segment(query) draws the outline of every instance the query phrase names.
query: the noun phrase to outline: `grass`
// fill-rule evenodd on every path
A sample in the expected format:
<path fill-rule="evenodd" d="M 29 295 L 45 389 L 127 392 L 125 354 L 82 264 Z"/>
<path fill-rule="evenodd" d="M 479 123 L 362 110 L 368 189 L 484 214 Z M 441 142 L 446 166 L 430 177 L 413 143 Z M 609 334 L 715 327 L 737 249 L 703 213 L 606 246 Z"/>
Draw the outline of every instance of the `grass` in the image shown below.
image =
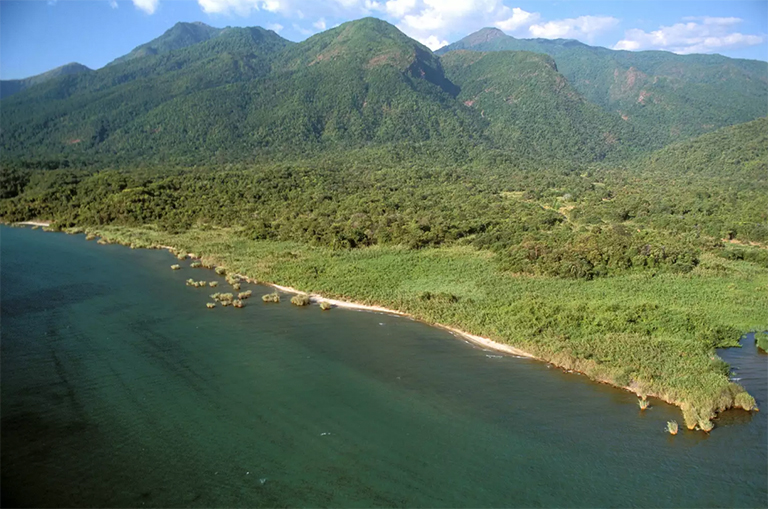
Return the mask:
<path fill-rule="evenodd" d="M 214 303 L 207 303 L 206 306 L 208 309 L 211 309 L 215 308 L 216 304 Z"/>
<path fill-rule="evenodd" d="M 641 273 L 586 281 L 537 276 L 521 276 L 504 272 L 493 254 L 466 247 L 412 250 L 398 247 L 376 247 L 353 250 L 334 250 L 287 242 L 253 241 L 240 236 L 236 230 L 214 228 L 170 234 L 151 228 L 105 227 L 99 233 L 109 241 L 141 247 L 171 245 L 199 255 L 203 261 L 258 280 L 289 286 L 333 298 L 397 309 L 429 323 L 439 323 L 523 349 L 545 361 L 583 373 L 593 379 L 628 388 L 641 395 L 655 396 L 683 407 L 686 425 L 693 426 L 744 399 L 744 388 L 728 380 L 728 367 L 715 355 L 715 347 L 737 347 L 739 337 L 748 330 L 768 330 L 768 269 L 746 261 L 719 259 L 705 253 L 698 267 L 688 274 Z"/>
<path fill-rule="evenodd" d="M 667 431 L 672 435 L 674 435 L 678 434 L 679 428 L 678 424 L 676 421 L 672 420 L 673 421 L 668 421 L 666 427 Z"/>
<path fill-rule="evenodd" d="M 267 294 L 262 296 L 262 301 L 268 303 L 279 303 L 280 301 L 280 296 L 277 292 L 273 292 L 275 293 Z"/>
<path fill-rule="evenodd" d="M 322 301 L 319 305 L 322 310 L 326 311 L 331 309 L 332 307 L 332 305 L 328 302 L 326 301 Z"/>
<path fill-rule="evenodd" d="M 241 285 L 238 283 L 232 284 L 233 290 L 238 291 L 241 289 Z"/>
<path fill-rule="evenodd" d="M 181 266 L 177 264 L 175 264 L 171 266 L 171 269 L 174 270 L 180 270 L 181 268 Z"/>
<path fill-rule="evenodd" d="M 646 399 L 639 399 L 638 402 L 639 407 L 641 410 L 645 410 L 650 407 L 649 402 L 647 399 Z"/>
<path fill-rule="evenodd" d="M 196 262 L 192 262 L 190 265 L 191 268 L 200 268 L 202 267 L 202 263 L 198 261 L 194 261 Z"/>
<path fill-rule="evenodd" d="M 223 267 L 217 267 L 216 266 L 215 271 L 218 275 L 225 275 L 226 273 L 226 269 Z"/>
<path fill-rule="evenodd" d="M 97 237 L 98 236 L 92 233 L 88 233 L 85 238 L 87 242 L 88 241 L 91 241 L 96 239 Z"/>
<path fill-rule="evenodd" d="M 252 295 L 252 291 L 250 290 L 247 291 L 238 293 L 238 299 L 243 300 L 248 298 Z"/>
<path fill-rule="evenodd" d="M 211 281 L 208 283 L 209 287 L 216 287 L 218 286 L 218 282 L 216 281 Z"/>
<path fill-rule="evenodd" d="M 243 308 L 244 306 L 243 300 L 237 299 L 233 301 L 232 304 L 235 308 Z"/>

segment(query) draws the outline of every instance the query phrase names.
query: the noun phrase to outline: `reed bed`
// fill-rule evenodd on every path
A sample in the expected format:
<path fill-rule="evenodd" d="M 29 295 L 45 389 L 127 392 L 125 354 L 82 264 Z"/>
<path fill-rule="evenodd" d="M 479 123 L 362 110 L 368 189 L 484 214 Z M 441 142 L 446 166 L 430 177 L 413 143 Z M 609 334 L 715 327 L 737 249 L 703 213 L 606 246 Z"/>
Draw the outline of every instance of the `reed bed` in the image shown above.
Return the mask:
<path fill-rule="evenodd" d="M 295 305 L 300 307 L 307 306 L 311 303 L 311 298 L 307 295 L 301 294 L 300 294 L 293 296 L 291 299 L 291 303 Z"/>
<path fill-rule="evenodd" d="M 253 292 L 250 290 L 247 291 L 238 293 L 238 299 L 242 300 L 247 299 L 251 296 Z"/>
<path fill-rule="evenodd" d="M 262 301 L 268 303 L 279 303 L 280 301 L 280 295 L 276 292 L 270 294 L 266 294 L 262 296 Z"/>
<path fill-rule="evenodd" d="M 678 434 L 679 427 L 677 422 L 673 420 L 667 422 L 666 429 L 669 434 L 674 435 Z"/>
<path fill-rule="evenodd" d="M 216 287 L 218 286 L 218 282 L 216 281 L 211 281 L 208 283 L 209 287 Z"/>
<path fill-rule="evenodd" d="M 171 269 L 174 270 L 180 270 L 181 268 L 181 266 L 177 264 L 173 264 L 175 265 L 171 265 Z"/>
<path fill-rule="evenodd" d="M 322 310 L 325 311 L 329 310 L 333 307 L 332 306 L 329 302 L 325 301 L 322 301 L 319 305 Z"/>
<path fill-rule="evenodd" d="M 208 309 L 212 309 L 216 307 L 216 304 L 214 303 L 209 303 L 211 302 L 205 304 Z"/>
<path fill-rule="evenodd" d="M 202 267 L 202 263 L 198 261 L 194 261 L 196 262 L 192 262 L 190 265 L 191 268 L 200 268 Z"/>
<path fill-rule="evenodd" d="M 650 405 L 648 400 L 646 399 L 640 399 L 639 398 L 638 403 L 640 410 L 646 410 Z"/>

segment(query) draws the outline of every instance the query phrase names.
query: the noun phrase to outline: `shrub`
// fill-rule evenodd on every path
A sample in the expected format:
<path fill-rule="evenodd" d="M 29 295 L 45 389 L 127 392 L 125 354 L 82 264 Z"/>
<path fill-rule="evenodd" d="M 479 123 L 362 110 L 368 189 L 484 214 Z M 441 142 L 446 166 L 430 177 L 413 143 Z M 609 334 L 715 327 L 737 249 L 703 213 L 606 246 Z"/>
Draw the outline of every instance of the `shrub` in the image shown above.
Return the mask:
<path fill-rule="evenodd" d="M 237 308 L 241 308 L 244 307 L 244 304 L 242 300 L 238 299 L 232 302 L 233 306 Z"/>
<path fill-rule="evenodd" d="M 646 399 L 639 399 L 638 402 L 639 406 L 641 410 L 646 410 L 649 406 L 649 401 Z"/>
<path fill-rule="evenodd" d="M 207 284 L 211 287 L 217 287 L 218 283 L 217 281 L 212 281 Z"/>
<path fill-rule="evenodd" d="M 198 261 L 194 261 L 196 262 L 192 262 L 190 265 L 191 268 L 200 268 L 202 267 L 202 263 Z"/>
<path fill-rule="evenodd" d="M 252 291 L 250 290 L 249 290 L 245 292 L 240 292 L 238 295 L 238 299 L 243 300 L 248 298 L 252 295 Z"/>
<path fill-rule="evenodd" d="M 226 269 L 223 267 L 216 267 L 215 272 L 220 275 L 225 275 L 226 273 Z"/>
<path fill-rule="evenodd" d="M 757 347 L 765 352 L 768 352 L 768 333 L 765 332 L 755 333 L 755 340 Z"/>
<path fill-rule="evenodd" d="M 320 308 L 325 311 L 325 310 L 329 310 L 333 307 L 332 306 L 329 302 L 325 301 L 324 301 L 320 303 Z"/>
<path fill-rule="evenodd" d="M 186 283 L 187 286 L 196 286 L 196 282 L 192 279 L 191 278 L 187 280 Z"/>
<path fill-rule="evenodd" d="M 229 301 L 224 300 L 226 301 L 221 301 L 221 305 L 224 307 L 226 307 L 232 304 L 232 303 L 233 302 Z"/>
<path fill-rule="evenodd" d="M 275 293 L 267 294 L 262 296 L 262 301 L 268 303 L 279 303 L 280 301 L 280 296 L 277 292 L 273 292 Z"/>
<path fill-rule="evenodd" d="M 180 265 L 176 264 L 171 266 L 172 270 L 179 270 L 181 268 Z"/>
<path fill-rule="evenodd" d="M 206 306 L 209 309 L 215 308 L 216 304 L 214 303 L 207 303 Z"/>
<path fill-rule="evenodd" d="M 303 307 L 309 305 L 311 301 L 310 297 L 307 295 L 302 294 L 300 295 L 295 295 L 295 296 L 291 298 L 291 303 L 297 306 Z"/>
<path fill-rule="evenodd" d="M 704 419 L 699 422 L 699 427 L 702 431 L 709 432 L 714 428 L 714 424 L 709 420 L 708 419 Z"/>
<path fill-rule="evenodd" d="M 232 285 L 232 286 L 235 291 L 239 291 L 241 288 L 240 284 L 238 283 L 236 283 Z"/>
<path fill-rule="evenodd" d="M 678 433 L 679 427 L 677 422 L 673 420 L 674 421 L 668 421 L 667 424 L 666 429 L 671 435 L 675 435 Z"/>
<path fill-rule="evenodd" d="M 94 240 L 96 239 L 96 235 L 92 233 L 88 233 L 85 238 L 88 241 Z"/>
<path fill-rule="evenodd" d="M 741 392 L 735 395 L 734 402 L 734 407 L 741 408 L 747 411 L 756 410 L 757 408 L 755 400 L 749 393 L 745 392 Z"/>
<path fill-rule="evenodd" d="M 178 260 L 184 260 L 186 259 L 186 255 L 182 253 L 180 253 L 176 255 Z"/>

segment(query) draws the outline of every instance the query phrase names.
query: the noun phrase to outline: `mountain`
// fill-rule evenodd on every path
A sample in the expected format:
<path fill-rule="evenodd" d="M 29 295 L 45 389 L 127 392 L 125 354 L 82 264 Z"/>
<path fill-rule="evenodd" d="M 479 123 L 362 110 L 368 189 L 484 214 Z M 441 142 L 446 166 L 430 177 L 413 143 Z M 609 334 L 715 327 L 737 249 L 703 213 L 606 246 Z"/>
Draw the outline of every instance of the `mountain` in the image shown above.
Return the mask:
<path fill-rule="evenodd" d="M 7 97 L 22 91 L 32 86 L 39 84 L 44 83 L 60 76 L 92 72 L 91 69 L 79 63 L 73 62 L 56 68 L 38 75 L 22 79 L 12 80 L 4 80 L 0 81 L 0 99 Z"/>
<path fill-rule="evenodd" d="M 156 55 L 165 53 L 203 42 L 215 37 L 222 33 L 223 29 L 214 28 L 201 22 L 185 23 L 187 22 L 179 22 L 159 37 L 137 47 L 127 54 L 114 60 L 109 65 L 111 65 L 150 55 Z"/>
<path fill-rule="evenodd" d="M 85 79 L 64 80 L 35 88 L 4 103 L 0 140 L 8 157 L 125 161 L 183 159 L 191 163 L 204 156 L 233 160 L 252 158 L 256 152 L 280 150 L 296 153 L 318 146 L 470 139 L 482 136 L 482 120 L 454 99 L 456 88 L 446 79 L 439 59 L 428 49 L 385 22 L 370 18 L 347 23 L 295 45 L 264 29 L 226 29 L 215 38 L 164 54 L 150 55 L 107 66 Z"/>
<path fill-rule="evenodd" d="M 628 122 L 588 101 L 559 73 L 553 59 L 545 54 L 525 52 L 504 52 L 484 53 L 461 50 L 448 53 L 441 58 L 448 78 L 460 88 L 459 102 L 480 113 L 481 117 L 489 122 L 488 134 L 498 147 L 508 149 L 514 147 L 516 152 L 524 150 L 527 155 L 535 159 L 552 158 L 577 162 L 600 160 L 612 152 L 626 153 L 630 146 L 640 147 L 646 142 Z"/>
<path fill-rule="evenodd" d="M 688 138 L 726 126 L 748 121 L 768 114 L 768 62 L 729 58 L 719 55 L 680 55 L 659 51 L 629 52 L 590 46 L 574 40 L 558 39 L 516 39 L 495 28 L 485 28 L 437 51 L 441 56 L 457 50 L 468 50 L 488 52 L 503 51 L 528 51 L 550 55 L 555 61 L 558 69 L 580 94 L 591 102 L 620 115 L 627 121 L 647 131 L 659 147 L 673 141 Z"/>
<path fill-rule="evenodd" d="M 692 124 L 725 109 L 719 104 L 700 110 L 687 106 L 668 111 L 651 100 L 634 115 L 594 101 L 563 73 L 557 57 L 523 51 L 480 52 L 455 50 L 440 57 L 390 24 L 372 17 L 346 23 L 295 44 L 262 27 L 213 29 L 201 24 L 177 24 L 161 37 L 98 71 L 56 77 L 3 100 L 0 139 L 4 161 L 47 168 L 61 165 L 134 166 L 145 164 L 184 164 L 241 162 L 262 158 L 308 158 L 320 152 L 343 152 L 352 149 L 384 145 L 405 153 L 416 150 L 455 160 L 477 154 L 519 165 L 560 167 L 631 156 L 687 137 L 689 131 L 670 132 L 669 117 Z M 504 42 L 508 37 L 496 31 L 484 31 L 469 40 L 475 46 Z M 720 85 L 704 80 L 699 89 L 719 91 Z M 740 111 L 732 97 L 723 93 L 724 103 L 734 105 L 730 114 Z M 676 94 L 700 107 L 685 90 Z"/>

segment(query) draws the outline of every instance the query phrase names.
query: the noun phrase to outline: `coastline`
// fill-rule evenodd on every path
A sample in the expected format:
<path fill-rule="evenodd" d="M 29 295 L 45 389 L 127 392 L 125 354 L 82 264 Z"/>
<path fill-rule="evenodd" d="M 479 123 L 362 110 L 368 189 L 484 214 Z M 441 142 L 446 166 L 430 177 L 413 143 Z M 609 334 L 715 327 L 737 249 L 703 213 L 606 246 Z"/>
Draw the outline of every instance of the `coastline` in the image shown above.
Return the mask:
<path fill-rule="evenodd" d="M 49 227 L 51 223 L 50 222 L 36 221 L 25 221 L 21 222 L 14 223 L 12 224 L 23 226 L 34 226 L 45 227 Z"/>
<path fill-rule="evenodd" d="M 699 428 L 697 424 L 713 419 L 721 412 L 730 408 L 740 408 L 757 411 L 754 401 L 750 396 L 752 403 L 748 408 L 731 401 L 726 405 L 716 405 L 701 411 L 673 389 L 666 387 L 651 388 L 646 385 L 631 380 L 625 384 L 617 383 L 613 378 L 593 369 L 593 365 L 581 359 L 558 355 L 534 354 L 490 338 L 469 333 L 463 330 L 395 309 L 352 301 L 327 298 L 320 294 L 305 292 L 289 286 L 285 286 L 246 276 L 233 271 L 232 273 L 247 282 L 271 287 L 279 291 L 288 293 L 308 295 L 313 302 L 326 301 L 338 307 L 357 310 L 384 313 L 407 318 L 448 331 L 454 336 L 478 347 L 517 357 L 538 360 L 569 374 L 575 373 L 586 376 L 592 381 L 627 391 L 642 399 L 654 398 L 681 409 L 688 429 L 700 429 L 707 431 L 711 429 L 703 425 Z M 188 252 L 195 246 L 188 246 L 184 249 L 168 245 L 160 239 L 141 239 L 114 237 L 110 234 L 97 229 L 70 228 L 64 229 L 65 233 L 87 233 L 103 237 L 98 243 L 112 243 L 124 245 L 134 248 L 161 249 L 168 250 L 174 255 L 182 255 L 193 260 L 201 260 L 210 270 L 213 266 L 227 268 L 226 261 L 216 255 L 210 256 Z"/>

